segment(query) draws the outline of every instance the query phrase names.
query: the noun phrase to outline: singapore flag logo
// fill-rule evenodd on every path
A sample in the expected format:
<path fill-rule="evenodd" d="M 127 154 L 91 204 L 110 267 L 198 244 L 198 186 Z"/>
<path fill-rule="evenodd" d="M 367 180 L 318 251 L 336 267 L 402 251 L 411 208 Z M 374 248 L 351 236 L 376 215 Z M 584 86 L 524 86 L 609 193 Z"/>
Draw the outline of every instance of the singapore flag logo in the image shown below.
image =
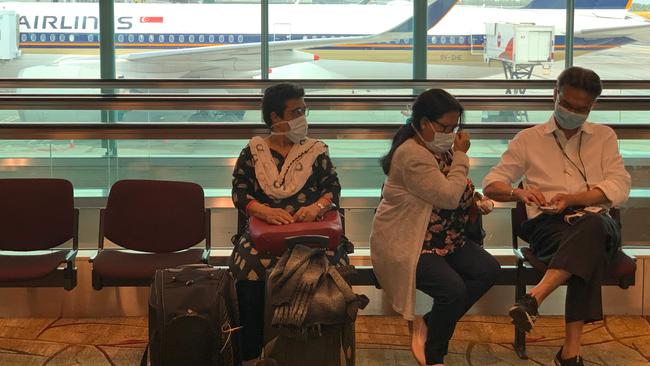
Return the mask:
<path fill-rule="evenodd" d="M 140 17 L 140 23 L 163 23 L 163 17 L 150 17 L 144 16 L 146 17 Z"/>

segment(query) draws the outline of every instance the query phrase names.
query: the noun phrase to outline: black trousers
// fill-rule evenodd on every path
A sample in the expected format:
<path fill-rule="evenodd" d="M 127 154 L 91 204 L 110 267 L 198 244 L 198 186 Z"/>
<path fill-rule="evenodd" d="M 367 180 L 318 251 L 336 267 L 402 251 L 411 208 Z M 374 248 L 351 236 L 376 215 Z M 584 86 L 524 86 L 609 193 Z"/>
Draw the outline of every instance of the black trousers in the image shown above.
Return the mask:
<path fill-rule="evenodd" d="M 568 272 L 572 275 L 567 283 L 567 291 L 565 303 L 565 322 L 583 321 L 587 323 L 603 319 L 601 287 L 609 262 L 620 245 L 620 230 L 617 223 L 608 216 L 597 214 L 587 214 L 571 225 L 563 220 L 564 215 L 559 215 L 541 215 L 531 220 L 526 221 L 522 226 L 522 238 L 530 243 L 533 253 L 548 265 L 548 269 L 560 269 Z"/>
<path fill-rule="evenodd" d="M 427 364 L 443 363 L 443 358 L 447 354 L 449 341 L 453 334 L 457 322 L 487 290 L 491 288 L 495 282 L 500 266 L 498 262 L 478 244 L 469 241 L 463 246 L 458 248 L 452 253 L 443 257 L 433 254 L 424 254 L 420 256 L 416 272 L 416 287 L 434 299 L 432 310 L 424 316 L 424 320 L 428 327 L 427 340 L 425 346 L 425 354 Z"/>
<path fill-rule="evenodd" d="M 238 297 L 238 302 L 240 318 L 242 329 L 240 338 L 241 340 L 242 360 L 248 360 L 255 359 L 261 355 L 264 338 L 264 314 L 265 282 L 259 281 L 240 280 L 236 282 L 236 289 Z"/>

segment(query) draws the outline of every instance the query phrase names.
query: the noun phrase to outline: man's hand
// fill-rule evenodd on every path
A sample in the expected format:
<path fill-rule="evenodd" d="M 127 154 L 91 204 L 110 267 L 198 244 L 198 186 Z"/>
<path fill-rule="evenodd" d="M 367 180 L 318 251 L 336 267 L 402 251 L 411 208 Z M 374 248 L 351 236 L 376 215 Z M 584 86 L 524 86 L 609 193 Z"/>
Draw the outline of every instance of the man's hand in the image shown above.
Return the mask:
<path fill-rule="evenodd" d="M 556 208 L 555 213 L 559 213 L 562 212 L 569 207 L 575 205 L 575 203 L 572 195 L 560 193 L 560 194 L 555 195 L 552 199 L 551 198 L 550 205 L 555 207 Z"/>
<path fill-rule="evenodd" d="M 319 214 L 321 210 L 315 203 L 311 205 L 302 207 L 293 215 L 293 219 L 297 222 L 311 222 L 315 221 Z"/>
<path fill-rule="evenodd" d="M 520 189 L 518 188 L 513 191 L 513 196 L 515 196 L 518 201 L 522 201 L 527 205 L 546 206 L 547 202 L 544 196 L 540 190 L 536 188 L 524 189 Z"/>
<path fill-rule="evenodd" d="M 294 222 L 294 218 L 288 212 L 283 209 L 278 208 L 265 207 L 261 209 L 261 216 L 267 223 L 277 225 L 282 225 L 292 223 Z"/>

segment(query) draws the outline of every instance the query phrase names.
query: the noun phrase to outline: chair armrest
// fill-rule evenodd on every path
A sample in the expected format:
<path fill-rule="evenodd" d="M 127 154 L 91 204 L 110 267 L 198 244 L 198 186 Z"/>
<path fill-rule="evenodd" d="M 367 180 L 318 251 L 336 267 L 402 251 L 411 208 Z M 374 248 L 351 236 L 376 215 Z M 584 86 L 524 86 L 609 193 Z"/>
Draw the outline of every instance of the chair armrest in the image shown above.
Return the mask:
<path fill-rule="evenodd" d="M 98 249 L 94 254 L 89 257 L 89 262 L 92 263 L 103 249 Z"/>
<path fill-rule="evenodd" d="M 75 259 L 77 254 L 78 254 L 78 249 L 71 249 L 67 254 L 65 260 L 67 262 L 74 262 Z"/>
<path fill-rule="evenodd" d="M 211 249 L 209 248 L 205 248 L 207 249 L 204 249 L 201 260 L 202 260 L 203 263 L 208 264 L 209 264 L 211 252 Z"/>
<path fill-rule="evenodd" d="M 521 250 L 521 248 L 516 248 L 518 249 L 513 249 L 514 254 L 517 259 L 522 261 L 525 262 L 527 261 L 526 257 L 524 255 Z"/>

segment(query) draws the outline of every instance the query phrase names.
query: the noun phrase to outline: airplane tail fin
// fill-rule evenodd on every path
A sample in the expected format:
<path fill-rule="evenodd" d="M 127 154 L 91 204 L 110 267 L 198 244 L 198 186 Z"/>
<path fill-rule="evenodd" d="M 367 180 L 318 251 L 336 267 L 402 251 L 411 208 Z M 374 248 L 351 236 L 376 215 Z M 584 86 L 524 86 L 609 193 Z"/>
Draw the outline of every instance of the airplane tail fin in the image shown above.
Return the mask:
<path fill-rule="evenodd" d="M 427 29 L 430 29 L 438 23 L 451 9 L 459 0 L 433 0 L 433 2 L 428 5 L 427 10 Z M 413 17 L 408 17 L 410 18 L 401 23 L 392 29 L 387 32 L 405 33 L 413 31 Z"/>
<path fill-rule="evenodd" d="M 628 9 L 631 7 L 633 0 L 575 0 L 576 9 Z M 566 9 L 566 0 L 533 0 L 524 8 L 531 9 Z"/>

